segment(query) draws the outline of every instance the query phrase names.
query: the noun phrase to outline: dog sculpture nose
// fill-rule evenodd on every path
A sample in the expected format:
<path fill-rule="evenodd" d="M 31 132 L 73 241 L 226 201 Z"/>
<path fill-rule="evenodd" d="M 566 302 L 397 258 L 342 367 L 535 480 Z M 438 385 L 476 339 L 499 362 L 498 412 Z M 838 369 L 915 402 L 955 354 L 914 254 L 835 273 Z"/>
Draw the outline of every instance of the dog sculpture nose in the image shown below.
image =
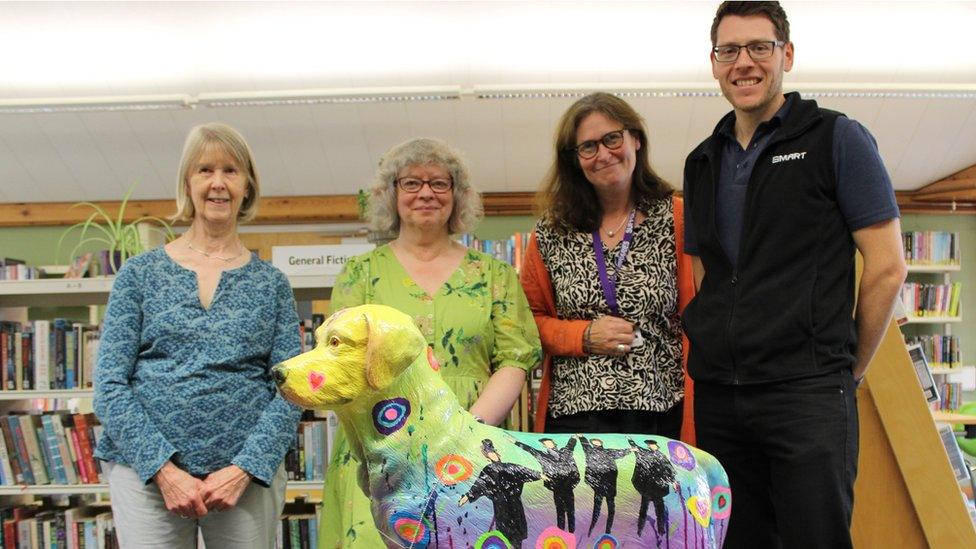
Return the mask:
<path fill-rule="evenodd" d="M 271 373 L 273 378 L 277 385 L 281 385 L 285 383 L 287 376 L 287 372 L 283 366 L 279 364 L 272 367 Z"/>

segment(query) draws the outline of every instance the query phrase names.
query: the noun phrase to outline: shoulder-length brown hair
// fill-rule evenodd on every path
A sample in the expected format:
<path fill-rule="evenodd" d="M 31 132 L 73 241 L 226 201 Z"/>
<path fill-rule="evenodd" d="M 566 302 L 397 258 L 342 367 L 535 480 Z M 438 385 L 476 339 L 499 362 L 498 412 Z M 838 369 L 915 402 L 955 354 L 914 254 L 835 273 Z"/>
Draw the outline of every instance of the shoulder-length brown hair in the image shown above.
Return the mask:
<path fill-rule="evenodd" d="M 647 136 L 644 120 L 627 102 L 609 93 L 597 92 L 579 99 L 562 116 L 555 136 L 554 151 L 554 161 L 542 184 L 539 199 L 540 214 L 557 227 L 587 232 L 595 230 L 600 226 L 603 213 L 602 208 L 592 185 L 586 178 L 580 166 L 578 157 L 572 148 L 576 146 L 576 132 L 582 120 L 592 113 L 598 112 L 613 120 L 622 124 L 641 145 L 636 152 L 636 161 L 631 188 L 631 198 L 639 207 L 646 208 L 650 201 L 672 195 L 673 191 L 669 184 L 656 174 L 650 165 Z"/>

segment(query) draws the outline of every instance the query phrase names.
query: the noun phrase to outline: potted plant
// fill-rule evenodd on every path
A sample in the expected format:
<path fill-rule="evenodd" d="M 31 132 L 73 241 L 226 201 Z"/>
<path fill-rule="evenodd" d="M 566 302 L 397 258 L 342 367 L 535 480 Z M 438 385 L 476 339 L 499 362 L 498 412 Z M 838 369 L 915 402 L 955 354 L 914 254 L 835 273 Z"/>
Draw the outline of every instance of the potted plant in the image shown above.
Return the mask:
<path fill-rule="evenodd" d="M 147 246 L 140 231 L 142 225 L 149 233 L 159 233 L 165 240 L 172 240 L 175 236 L 169 223 L 155 216 L 142 216 L 130 222 L 124 220 L 125 209 L 135 185 L 129 188 L 119 206 L 117 213 L 113 216 L 98 204 L 86 201 L 74 204 L 69 208 L 86 207 L 92 210 L 90 214 L 85 220 L 71 226 L 63 232 L 58 242 L 59 252 L 66 237 L 76 229 L 80 230 L 79 241 L 72 250 L 69 259 L 74 257 L 80 247 L 90 244 L 98 244 L 108 249 L 108 260 L 112 273 L 116 272 L 125 260 L 146 250 Z"/>

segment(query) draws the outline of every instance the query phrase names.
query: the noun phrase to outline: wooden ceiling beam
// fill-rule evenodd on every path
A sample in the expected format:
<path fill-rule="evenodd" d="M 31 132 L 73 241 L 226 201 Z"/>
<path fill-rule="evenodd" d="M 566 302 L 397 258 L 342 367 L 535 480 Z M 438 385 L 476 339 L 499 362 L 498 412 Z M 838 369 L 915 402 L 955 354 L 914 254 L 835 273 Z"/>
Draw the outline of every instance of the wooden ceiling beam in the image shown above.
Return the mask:
<path fill-rule="evenodd" d="M 356 195 L 334 195 L 326 196 L 262 197 L 256 218 L 251 224 L 269 225 L 286 224 L 354 222 L 359 219 L 358 201 Z M 0 203 L 0 227 L 45 226 L 69 226 L 85 220 L 92 210 L 86 207 L 72 207 L 74 203 L 66 202 L 51 203 Z M 483 197 L 485 213 L 490 216 L 523 215 L 533 215 L 534 192 L 515 193 L 486 193 Z M 124 219 L 128 222 L 143 216 L 152 216 L 165 219 L 176 211 L 175 202 L 171 200 L 130 200 L 127 204 Z M 100 201 L 95 203 L 112 215 L 117 214 L 121 201 Z"/>

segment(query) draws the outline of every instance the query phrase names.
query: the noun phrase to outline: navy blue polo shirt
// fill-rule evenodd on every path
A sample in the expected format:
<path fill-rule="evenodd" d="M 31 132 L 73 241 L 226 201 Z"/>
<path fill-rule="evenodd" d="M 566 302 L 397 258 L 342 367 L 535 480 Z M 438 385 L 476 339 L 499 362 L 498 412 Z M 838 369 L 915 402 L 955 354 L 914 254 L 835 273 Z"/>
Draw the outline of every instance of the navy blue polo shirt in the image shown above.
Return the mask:
<path fill-rule="evenodd" d="M 836 200 L 851 232 L 900 216 L 889 176 L 880 157 L 876 141 L 867 129 L 856 121 L 842 116 L 837 118 L 834 131 L 833 160 L 837 183 Z M 792 107 L 794 96 L 789 96 L 786 102 L 771 119 L 758 126 L 748 146 L 744 150 L 734 136 L 734 117 L 717 130 L 723 141 L 722 158 L 716 198 L 716 226 L 720 241 L 733 266 L 737 264 L 747 186 L 754 166 L 760 153 L 775 135 Z M 697 237 L 686 209 L 685 234 L 685 253 L 699 255 Z"/>

